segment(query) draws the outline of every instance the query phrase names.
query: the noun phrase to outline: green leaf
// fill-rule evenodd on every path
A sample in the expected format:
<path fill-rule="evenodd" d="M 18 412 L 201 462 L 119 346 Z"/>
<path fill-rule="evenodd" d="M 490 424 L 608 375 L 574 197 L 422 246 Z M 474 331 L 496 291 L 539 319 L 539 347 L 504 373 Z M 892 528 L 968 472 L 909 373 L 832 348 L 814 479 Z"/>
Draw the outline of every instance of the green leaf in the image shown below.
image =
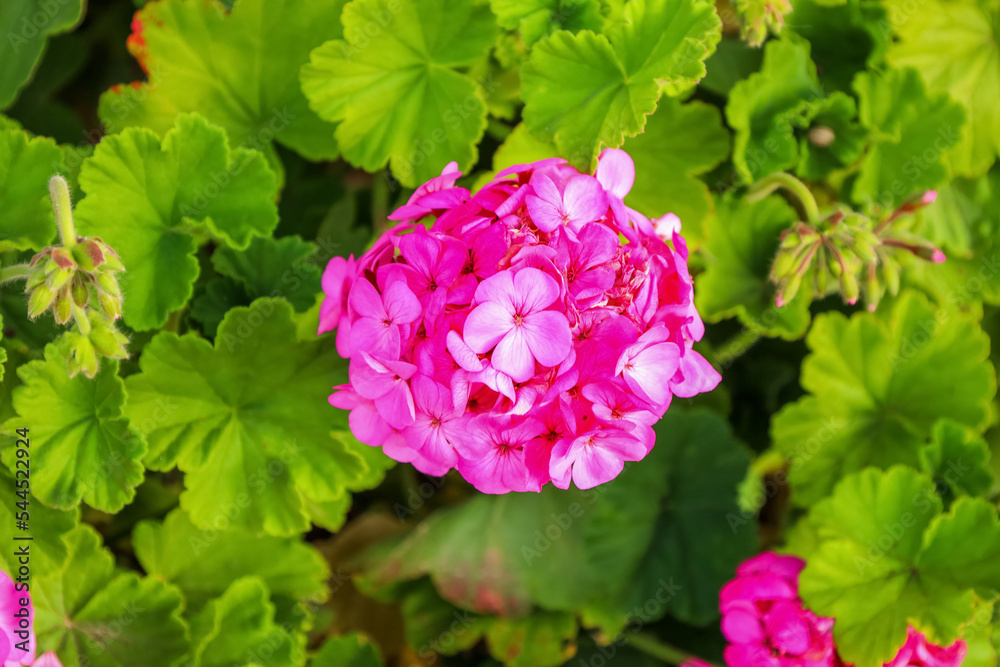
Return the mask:
<path fill-rule="evenodd" d="M 78 506 L 82 500 L 94 508 L 113 513 L 125 506 L 135 496 L 135 487 L 142 481 L 144 469 L 140 461 L 146 452 L 145 440 L 122 415 L 125 396 L 123 381 L 118 377 L 118 361 L 104 360 L 96 376 L 89 380 L 82 373 L 70 379 L 67 374 L 67 360 L 55 343 L 45 348 L 45 359 L 33 361 L 20 367 L 17 372 L 23 384 L 13 392 L 13 405 L 18 415 L 4 423 L 3 431 L 12 435 L 19 428 L 30 428 L 31 488 L 40 501 L 54 508 L 68 510 Z M 15 441 L 13 437 L 2 442 L 2 460 L 14 471 L 17 460 Z"/>
<path fill-rule="evenodd" d="M 908 12 L 904 21 L 893 23 L 899 38 L 891 47 L 887 57 L 893 65 L 917 68 L 932 93 L 947 93 L 965 109 L 966 124 L 957 123 L 947 130 L 951 133 L 962 133 L 957 145 L 948 155 L 948 160 L 956 174 L 977 175 L 985 172 L 996 159 L 1000 146 L 1000 47 L 997 40 L 998 25 L 995 5 L 987 1 L 941 2 L 935 0 L 922 5 L 919 12 Z M 894 14 L 901 8 L 892 7 Z"/>
<path fill-rule="evenodd" d="M 136 128 L 106 137 L 82 167 L 79 181 L 86 195 L 74 212 L 81 234 L 101 237 L 117 251 L 126 269 L 120 280 L 124 296 L 124 320 L 131 328 L 142 330 L 162 327 L 170 312 L 183 306 L 190 296 L 199 271 L 194 252 L 199 241 L 214 236 L 234 248 L 246 248 L 254 236 L 268 236 L 279 221 L 274 200 L 277 186 L 275 176 L 260 153 L 244 149 L 229 150 L 225 133 L 198 116 L 184 114 L 161 141 L 152 131 Z"/>
<path fill-rule="evenodd" d="M 248 306 L 252 301 L 245 288 L 242 284 L 231 278 L 223 277 L 212 278 L 205 285 L 204 291 L 192 300 L 189 313 L 191 317 L 202 324 L 202 329 L 207 336 L 215 337 L 218 327 L 230 309 L 241 306 Z"/>
<path fill-rule="evenodd" d="M 871 133 L 873 142 L 865 156 L 851 195 L 854 202 L 880 205 L 887 213 L 914 195 L 943 183 L 949 175 L 944 162 L 945 152 L 958 141 L 966 115 L 961 106 L 950 100 L 946 94 L 928 95 L 918 73 L 914 69 L 897 70 L 893 69 L 882 75 L 860 73 L 854 82 L 860 102 L 859 115 L 862 123 Z"/>
<path fill-rule="evenodd" d="M 57 171 L 62 160 L 62 154 L 59 148 L 50 138 L 29 138 L 25 132 L 16 129 L 0 130 L 0 208 L 3 212 L 0 222 L 0 251 L 12 249 L 28 249 L 39 250 L 51 242 L 56 233 L 56 227 L 48 194 L 48 179 Z"/>
<path fill-rule="evenodd" d="M 512 619 L 497 618 L 490 626 L 486 634 L 487 643 L 491 653 L 509 667 L 556 667 L 563 664 L 576 653 L 575 639 L 577 634 L 577 624 L 573 615 L 561 612 L 537 612 L 527 617 Z"/>
<path fill-rule="evenodd" d="M 346 363 L 338 358 L 330 338 L 298 341 L 291 307 L 285 300 L 262 298 L 250 306 L 231 309 L 219 327 L 214 346 L 191 333 L 182 337 L 162 331 L 146 346 L 140 359 L 141 372 L 126 379 L 129 401 L 126 414 L 148 436 L 147 466 L 163 471 L 176 465 L 186 473 L 186 488 L 180 503 L 198 527 L 212 528 L 221 507 L 241 507 L 231 526 L 278 535 L 291 535 L 308 529 L 305 499 L 317 502 L 337 501 L 345 492 L 346 485 L 365 473 L 365 465 L 351 445 L 330 437 L 331 430 L 347 430 L 346 413 L 331 408 L 325 399 L 333 385 L 346 381 Z"/>
<path fill-rule="evenodd" d="M 0 551 L 0 569 L 14 574 L 20 566 L 12 552 L 20 542 L 19 538 L 30 534 L 31 572 L 36 577 L 58 572 L 67 557 L 67 549 L 63 537 L 73 529 L 78 519 L 79 511 L 66 512 L 52 509 L 43 504 L 32 495 L 28 494 L 29 529 L 25 531 L 17 529 L 16 516 L 26 510 L 15 504 L 25 500 L 15 492 L 17 479 L 4 467 L 0 465 L 0 487 L 8 490 L 0 499 L 0 540 L 13 548 Z"/>
<path fill-rule="evenodd" d="M 811 105 L 797 123 L 800 127 L 810 130 L 800 138 L 799 149 L 800 160 L 796 172 L 805 179 L 823 180 L 834 170 L 850 166 L 861 155 L 868 133 L 856 122 L 856 106 L 853 98 L 839 91 Z M 832 132 L 832 139 L 827 143 L 826 131 Z"/>
<path fill-rule="evenodd" d="M 179 591 L 171 585 L 152 577 L 141 578 L 133 572 L 116 573 L 113 555 L 101 547 L 99 534 L 90 526 L 80 525 L 66 537 L 70 555 L 63 571 L 35 579 L 32 584 L 38 652 L 55 651 L 64 667 L 123 667 L 134 665 L 137 651 L 141 651 L 144 665 L 151 667 L 171 667 L 188 651 L 187 629 L 181 618 L 183 601 Z"/>
<path fill-rule="evenodd" d="M 733 86 L 726 108 L 726 118 L 736 134 L 733 150 L 733 164 L 745 182 L 750 183 L 771 173 L 784 170 L 796 164 L 797 154 L 793 125 L 803 106 L 823 96 L 817 82 L 815 66 L 810 59 L 809 44 L 802 40 L 784 39 L 770 41 L 765 45 L 764 58 L 761 70 Z"/>
<path fill-rule="evenodd" d="M 219 3 L 169 0 L 147 4 L 137 15 L 141 40 L 132 39 L 132 50 L 149 75 L 148 84 L 115 87 L 101 96 L 99 112 L 102 122 L 114 131 L 133 126 L 147 127 L 162 135 L 171 129 L 179 112 L 198 112 L 226 130 L 231 145 L 264 151 L 280 170 L 272 141 L 288 147 L 312 160 L 333 159 L 339 154 L 331 127 L 313 112 L 297 83 L 298 72 L 314 47 L 342 34 L 340 16 L 344 1 L 240 0 L 228 14 Z"/>
<path fill-rule="evenodd" d="M 190 610 L 198 612 L 208 600 L 222 595 L 231 585 L 245 577 L 259 577 L 269 590 L 273 601 L 286 604 L 297 601 L 322 601 L 327 593 L 324 582 L 329 573 L 326 563 L 317 551 L 297 538 L 282 538 L 255 534 L 235 528 L 241 507 L 221 507 L 215 525 L 207 529 L 200 529 L 192 524 L 189 516 L 179 509 L 172 511 L 162 522 L 142 521 L 135 527 L 133 538 L 136 557 L 145 571 L 177 586 L 183 591 Z"/>
<path fill-rule="evenodd" d="M 712 322 L 735 316 L 751 331 L 792 340 L 801 338 L 810 324 L 809 299 L 801 294 L 779 309 L 775 304 L 775 288 L 769 277 L 773 259 L 780 243 L 779 235 L 798 218 L 795 212 L 781 197 L 771 196 L 757 202 L 718 200 L 715 215 L 707 222 L 704 252 L 707 269 L 696 277 L 695 297 L 698 310 L 707 321 Z"/>
<path fill-rule="evenodd" d="M 493 617 L 475 614 L 465 609 L 461 609 L 443 599 L 427 579 L 421 579 L 405 587 L 399 606 L 403 616 L 407 643 L 419 651 L 430 651 L 443 655 L 452 655 L 471 648 L 481 639 L 493 621 Z"/>
<path fill-rule="evenodd" d="M 309 663 L 310 667 L 383 667 L 383 663 L 376 647 L 365 636 L 356 634 L 336 637 L 329 637 L 324 643 L 320 650 Z"/>
<path fill-rule="evenodd" d="M 932 642 L 944 645 L 959 637 L 976 612 L 976 594 L 991 596 L 1000 585 L 1000 525 L 995 508 L 981 499 L 960 498 L 948 514 L 941 515 L 941 504 L 931 478 L 905 466 L 895 466 L 884 472 L 871 468 L 843 479 L 830 498 L 815 506 L 811 515 L 825 541 L 811 557 L 800 578 L 800 592 L 807 606 L 819 615 L 835 617 L 834 636 L 841 658 L 860 667 L 876 667 L 892 657 L 905 638 L 908 626 L 912 625 L 926 633 Z"/>
<path fill-rule="evenodd" d="M 645 128 L 641 134 L 625 141 L 623 148 L 634 158 L 636 170 L 636 177 L 634 186 L 625 203 L 650 217 L 659 217 L 667 213 L 674 213 L 682 220 L 685 239 L 690 243 L 702 238 L 702 224 L 714 209 L 709 187 L 697 177 L 715 167 L 727 157 L 729 149 L 729 136 L 722 124 L 721 114 L 715 107 L 699 102 L 683 104 L 675 99 L 668 98 L 661 101 L 655 113 L 648 117 Z"/>
<path fill-rule="evenodd" d="M 593 158 L 603 146 L 620 147 L 626 136 L 633 136 L 642 131 L 648 114 L 653 112 L 661 92 L 677 95 L 694 86 L 705 74 L 704 60 L 713 52 L 721 34 L 721 24 L 711 3 L 704 0 L 634 0 L 625 5 L 621 19 L 609 21 L 604 33 L 558 31 L 535 44 L 528 63 L 522 68 L 522 90 L 525 103 L 524 120 L 529 129 L 541 139 L 554 141 L 562 155 L 578 166 L 589 168 Z"/>
<path fill-rule="evenodd" d="M 458 70 L 482 58 L 494 42 L 497 27 L 487 5 L 470 0 L 428 0 L 418 3 L 413 0 L 354 0 L 345 6 L 342 18 L 346 40 L 331 40 L 313 51 L 309 62 L 301 70 L 302 87 L 316 113 L 325 120 L 339 122 L 335 134 L 346 160 L 369 171 L 377 171 L 389 163 L 395 177 L 410 188 L 437 175 L 446 164 L 454 159 L 464 172 L 476 162 L 477 145 L 486 127 L 484 96 L 479 84 Z"/>
<path fill-rule="evenodd" d="M 949 418 L 980 433 L 987 424 L 990 403 L 997 390 L 994 370 L 988 360 L 989 339 L 979 326 L 950 311 L 934 309 L 922 295 L 909 291 L 902 294 L 890 312 L 875 314 L 858 312 L 849 319 L 838 313 L 825 313 L 817 318 L 806 340 L 812 352 L 803 365 L 801 384 L 810 394 L 784 407 L 774 418 L 771 430 L 775 448 L 789 459 L 793 503 L 808 506 L 829 494 L 840 478 L 869 466 L 887 468 L 898 463 L 919 467 L 919 453 L 939 418 Z"/>
<path fill-rule="evenodd" d="M 919 455 L 922 470 L 947 488 L 952 497 L 964 495 L 977 496 L 986 494 L 993 486 L 995 481 L 990 466 L 990 451 L 985 441 L 980 438 L 971 438 L 966 429 L 959 424 L 944 418 L 934 426 L 932 441 L 920 450 Z"/>
<path fill-rule="evenodd" d="M 278 667 L 294 667 L 304 663 L 305 635 L 291 634 L 274 622 L 275 606 L 270 602 L 268 588 L 260 577 L 248 576 L 232 583 L 222 596 L 209 602 L 201 612 L 192 619 L 191 627 L 194 667 L 237 667 L 256 664 Z"/>
<path fill-rule="evenodd" d="M 0 43 L 0 62 L 4 63 L 0 71 L 0 110 L 10 106 L 20 90 L 32 76 L 45 51 L 49 37 L 72 29 L 84 16 L 84 0 L 65 0 L 61 2 L 49 2 L 45 0 L 5 0 L 0 8 L 0 33 L 4 36 Z"/>
<path fill-rule="evenodd" d="M 563 29 L 574 33 L 583 30 L 600 31 L 603 21 L 599 0 L 491 0 L 490 4 L 499 24 L 502 28 L 519 30 L 521 39 L 526 46 L 530 47 L 541 38 L 557 30 Z"/>
<path fill-rule="evenodd" d="M 220 247 L 212 255 L 212 263 L 216 271 L 237 281 L 243 286 L 251 299 L 265 296 L 286 298 L 298 312 L 306 310 L 313 305 L 320 288 L 321 269 L 317 262 L 311 260 L 318 250 L 316 244 L 304 241 L 295 235 L 277 239 L 269 237 L 253 239 L 245 250 L 239 251 L 226 247 Z"/>
<path fill-rule="evenodd" d="M 736 492 L 747 473 L 750 461 L 749 450 L 735 438 L 724 419 L 706 410 L 679 411 L 675 407 L 656 426 L 656 447 L 641 463 L 634 464 L 612 483 L 596 506 L 592 521 L 586 526 L 589 547 L 598 571 L 617 573 L 613 563 L 638 547 L 640 556 L 618 581 L 624 581 L 624 589 L 617 595 L 596 599 L 589 612 L 609 637 L 617 635 L 629 622 L 653 622 L 668 613 L 686 623 L 705 625 L 718 618 L 718 594 L 723 585 L 732 577 L 737 565 L 758 550 L 756 526 L 742 518 Z"/>

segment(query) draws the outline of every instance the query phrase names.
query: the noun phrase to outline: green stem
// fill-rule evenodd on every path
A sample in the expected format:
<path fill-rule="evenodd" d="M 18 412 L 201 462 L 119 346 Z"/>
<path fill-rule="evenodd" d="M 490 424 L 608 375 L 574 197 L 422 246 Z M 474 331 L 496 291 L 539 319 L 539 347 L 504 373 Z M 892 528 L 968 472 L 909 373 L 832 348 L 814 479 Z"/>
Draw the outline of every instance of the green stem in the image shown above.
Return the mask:
<path fill-rule="evenodd" d="M 76 233 L 72 215 L 72 205 L 68 183 L 62 176 L 57 174 L 52 177 L 49 182 L 50 197 L 63 245 L 66 249 L 70 249 L 76 245 Z"/>
<path fill-rule="evenodd" d="M 679 665 L 692 656 L 677 648 L 662 642 L 654 638 L 647 634 L 639 633 L 631 633 L 625 635 L 626 642 L 638 650 L 653 657 L 674 665 Z"/>
<path fill-rule="evenodd" d="M 760 333 L 750 329 L 746 329 L 734 336 L 721 346 L 716 353 L 715 356 L 717 362 L 726 366 L 730 365 L 735 360 L 752 347 L 761 337 Z"/>
<path fill-rule="evenodd" d="M 0 271 L 0 284 L 19 279 L 26 279 L 30 276 L 31 268 L 27 263 L 23 264 L 16 264 L 4 267 Z"/>
<path fill-rule="evenodd" d="M 784 188 L 796 197 L 802 206 L 810 224 L 819 224 L 820 218 L 818 206 L 812 193 L 806 185 L 796 178 L 787 173 L 779 172 L 766 176 L 752 185 L 746 197 L 748 201 L 757 201 L 767 196 L 779 188 Z"/>
<path fill-rule="evenodd" d="M 89 336 L 91 329 L 91 325 L 85 311 L 75 303 L 72 304 L 72 313 L 82 336 Z"/>

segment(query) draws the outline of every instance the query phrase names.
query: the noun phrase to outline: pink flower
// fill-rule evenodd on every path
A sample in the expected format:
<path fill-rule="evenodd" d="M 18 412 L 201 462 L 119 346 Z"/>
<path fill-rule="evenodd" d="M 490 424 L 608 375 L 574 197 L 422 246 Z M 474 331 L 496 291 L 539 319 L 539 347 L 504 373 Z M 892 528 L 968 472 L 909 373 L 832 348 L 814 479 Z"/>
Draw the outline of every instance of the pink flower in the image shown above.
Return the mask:
<path fill-rule="evenodd" d="M 481 491 L 487 493 L 504 493 L 508 491 L 540 490 L 531 480 L 525 463 L 526 451 L 532 441 L 544 432 L 544 425 L 538 419 L 521 417 L 481 415 L 471 419 L 460 443 L 458 468 L 462 475 Z"/>
<path fill-rule="evenodd" d="M 777 667 L 832 667 L 837 659 L 832 633 L 834 620 L 817 616 L 803 607 L 798 595 L 798 574 L 805 565 L 801 559 L 765 552 L 743 563 L 737 570 L 737 577 L 725 585 L 720 593 L 720 610 L 722 614 L 722 633 L 731 644 L 725 648 L 724 656 L 728 667 L 772 666 Z"/>
<path fill-rule="evenodd" d="M 476 299 L 480 304 L 470 314 L 465 323 L 465 341 L 474 352 L 482 354 L 494 349 L 492 364 L 495 369 L 508 375 L 516 382 L 525 382 L 535 374 L 535 362 L 548 367 L 555 366 L 567 357 L 571 348 L 569 324 L 564 314 L 548 309 L 559 297 L 559 287 L 555 280 L 538 269 L 526 268 L 514 273 L 508 271 L 502 272 L 483 281 L 476 290 Z"/>
<path fill-rule="evenodd" d="M 607 196 L 599 181 L 592 176 L 584 175 L 573 176 L 561 191 L 551 177 L 543 172 L 539 171 L 532 175 L 530 185 L 535 194 L 527 195 L 525 202 L 532 220 L 541 231 L 551 232 L 562 226 L 578 226 L 601 219 L 608 208 Z"/>
<path fill-rule="evenodd" d="M 6 572 L 0 570 L 0 664 L 4 667 L 63 667 L 54 652 L 49 651 L 36 659 L 36 639 L 33 626 L 34 610 L 30 593 L 26 590 L 19 590 L 18 585 Z"/>
<path fill-rule="evenodd" d="M 552 450 L 552 461 L 550 465 L 550 474 L 555 486 L 565 489 L 569 487 L 570 478 L 579 489 L 589 489 L 615 478 L 623 469 L 625 461 L 639 461 L 647 452 L 646 447 L 632 435 L 617 429 L 602 429 L 589 432 L 572 439 L 568 438 L 559 441 Z"/>
<path fill-rule="evenodd" d="M 908 631 L 907 638 L 894 659 L 884 664 L 888 667 L 959 667 L 967 655 L 967 646 L 965 641 L 958 639 L 947 647 L 942 647 L 929 643 L 923 634 L 911 627 Z"/>
<path fill-rule="evenodd" d="M 349 426 L 358 439 L 432 476 L 455 469 L 483 492 L 536 491 L 549 482 L 588 488 L 614 478 L 627 462 L 643 458 L 656 443 L 652 425 L 664 415 L 674 395 L 688 397 L 715 388 L 721 377 L 692 346 L 705 332 L 695 307 L 686 246 L 673 225 L 670 239 L 660 238 L 651 222 L 623 204 L 636 176 L 631 158 L 621 150 L 607 150 L 600 157 L 596 177 L 581 173 L 559 158 L 508 168 L 473 195 L 455 185 L 460 175 L 453 164 L 418 190 L 391 218 L 402 221 L 356 260 L 333 259 L 325 272 L 320 332 L 337 329 L 338 352 L 349 359 L 349 384 L 337 387 L 329 400 L 334 407 L 350 411 Z M 433 223 L 415 223 L 431 215 Z"/>
<path fill-rule="evenodd" d="M 350 349 L 352 354 L 362 350 L 395 358 L 400 357 L 402 336 L 401 327 L 414 323 L 421 315 L 421 306 L 416 297 L 403 281 L 397 281 L 388 286 L 384 294 L 380 294 L 368 280 L 359 278 L 350 291 L 349 303 L 352 310 L 359 316 L 351 325 Z"/>

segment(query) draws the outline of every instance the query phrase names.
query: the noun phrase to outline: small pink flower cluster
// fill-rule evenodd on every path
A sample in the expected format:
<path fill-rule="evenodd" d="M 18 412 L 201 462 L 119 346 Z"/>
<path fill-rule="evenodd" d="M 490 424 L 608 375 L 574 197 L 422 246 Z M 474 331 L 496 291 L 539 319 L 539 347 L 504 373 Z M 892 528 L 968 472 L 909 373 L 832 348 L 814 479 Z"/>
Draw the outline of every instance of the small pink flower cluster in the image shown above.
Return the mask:
<path fill-rule="evenodd" d="M 47 652 L 36 660 L 36 639 L 33 629 L 34 611 L 29 592 L 20 590 L 10 576 L 0 569 L 0 664 L 4 667 L 63 667 L 53 651 Z"/>
<path fill-rule="evenodd" d="M 634 164 L 626 152 L 608 149 L 601 154 L 595 175 L 582 174 L 558 158 L 508 168 L 474 195 L 455 184 L 460 175 L 454 162 L 389 217 L 403 222 L 379 239 L 361 258 L 334 258 L 326 268 L 319 332 L 337 330 L 337 351 L 350 358 L 349 382 L 329 398 L 332 405 L 350 410 L 350 428 L 358 439 L 432 476 L 455 468 L 482 492 L 537 491 L 550 480 L 560 488 L 589 488 L 617 477 L 626 462 L 642 459 L 654 445 L 653 424 L 665 414 L 673 396 L 689 397 L 715 388 L 721 377 L 691 346 L 705 331 L 694 304 L 686 250 L 675 215 L 652 222 L 622 202 L 634 182 Z M 417 222 L 430 215 L 436 219 L 428 226 Z"/>
<path fill-rule="evenodd" d="M 720 610 L 722 614 L 722 631 L 729 644 L 723 652 L 728 667 L 843 667 L 833 639 L 834 619 L 819 617 L 805 608 L 798 594 L 798 575 L 807 563 L 796 557 L 765 552 L 744 562 L 738 567 L 736 578 L 726 584 L 720 593 Z M 965 642 L 959 639 L 946 649 L 929 643 L 921 632 L 909 627 L 906 641 L 892 661 L 885 663 L 885 667 L 960 667 L 967 650 Z"/>

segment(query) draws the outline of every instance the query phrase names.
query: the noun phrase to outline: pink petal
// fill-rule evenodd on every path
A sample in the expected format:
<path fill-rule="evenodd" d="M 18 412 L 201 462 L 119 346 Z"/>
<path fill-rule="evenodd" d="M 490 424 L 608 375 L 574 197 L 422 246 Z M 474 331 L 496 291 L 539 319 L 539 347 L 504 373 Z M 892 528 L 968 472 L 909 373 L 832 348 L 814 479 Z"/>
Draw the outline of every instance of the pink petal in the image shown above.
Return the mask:
<path fill-rule="evenodd" d="M 455 331 L 449 331 L 447 335 L 447 348 L 457 364 L 465 370 L 472 372 L 477 372 L 483 370 L 483 364 L 476 354 L 465 342 L 460 334 Z"/>
<path fill-rule="evenodd" d="M 526 316 L 520 329 L 531 355 L 544 366 L 552 367 L 557 365 L 567 358 L 572 348 L 572 337 L 566 317 L 560 313 L 553 311 L 542 311 L 532 313 Z"/>
<path fill-rule="evenodd" d="M 729 608 L 722 617 L 721 630 L 728 642 L 741 644 L 746 643 L 761 643 L 764 639 L 764 633 L 758 611 L 753 603 L 747 602 L 738 606 Z"/>
<path fill-rule="evenodd" d="M 369 317 L 379 320 L 387 318 L 387 313 L 381 296 L 372 284 L 367 279 L 359 279 L 353 284 L 349 297 L 349 303 L 354 312 L 363 317 Z"/>
<path fill-rule="evenodd" d="M 513 302 L 516 312 L 523 315 L 546 308 L 558 299 L 560 292 L 559 286 L 555 279 L 539 269 L 533 268 L 525 268 L 518 271 L 514 278 L 514 284 Z"/>
<path fill-rule="evenodd" d="M 604 216 L 608 208 L 608 201 L 606 193 L 599 182 L 593 176 L 585 175 L 575 176 L 567 183 L 563 197 L 565 210 L 572 222 L 577 226 L 597 220 Z"/>
<path fill-rule="evenodd" d="M 348 420 L 352 434 L 362 443 L 372 446 L 381 446 L 392 433 L 392 429 L 388 424 L 379 414 L 373 404 L 365 404 L 354 408 L 349 414 Z"/>
<path fill-rule="evenodd" d="M 671 382 L 671 391 L 674 395 L 686 398 L 713 390 L 721 381 L 721 376 L 709 362 L 697 352 L 690 350 L 681 358 L 678 370 Z M 677 381 L 678 376 L 682 379 Z"/>
<path fill-rule="evenodd" d="M 503 304 L 512 304 L 515 298 L 514 277 L 512 271 L 502 271 L 480 282 L 475 294 L 475 298 L 478 303 L 491 302 L 495 302 Z"/>
<path fill-rule="evenodd" d="M 494 350 L 491 360 L 492 365 L 496 370 L 509 376 L 515 382 L 526 382 L 534 375 L 535 367 L 535 361 L 528 344 L 522 332 L 522 328 L 514 327 L 501 339 Z"/>
<path fill-rule="evenodd" d="M 546 200 L 534 195 L 528 195 L 525 200 L 530 218 L 537 227 L 544 232 L 550 233 L 564 224 L 564 213 L 561 202 L 553 202 Z"/>
<path fill-rule="evenodd" d="M 420 302 L 404 281 L 400 280 L 390 284 L 387 288 L 383 297 L 388 317 L 395 324 L 406 324 L 414 322 L 420 317 L 422 311 Z"/>
<path fill-rule="evenodd" d="M 375 399 L 375 405 L 383 419 L 393 428 L 402 429 L 412 424 L 415 419 L 415 407 L 413 397 L 409 387 L 405 382 L 397 381 L 389 392 L 380 397 Z"/>
<path fill-rule="evenodd" d="M 788 602 L 778 602 L 769 611 L 764 618 L 765 628 L 772 644 L 783 653 L 799 656 L 805 654 L 810 647 L 811 641 L 810 628 L 804 611 L 798 603 Z"/>
<path fill-rule="evenodd" d="M 51 651 L 48 651 L 32 663 L 32 667 L 63 667 L 55 653 Z"/>
<path fill-rule="evenodd" d="M 625 463 L 612 452 L 596 446 L 586 447 L 584 451 L 573 465 L 573 482 L 580 489 L 589 489 L 614 479 L 623 469 Z"/>
<path fill-rule="evenodd" d="M 474 352 L 480 354 L 486 353 L 514 328 L 511 311 L 496 302 L 489 301 L 478 306 L 471 312 L 466 320 L 464 330 L 464 339 L 469 348 Z"/>
<path fill-rule="evenodd" d="M 631 190 L 635 179 L 635 168 L 633 160 L 624 150 L 608 148 L 602 151 L 598 159 L 596 174 L 597 179 L 607 192 L 620 199 L 624 199 Z"/>

